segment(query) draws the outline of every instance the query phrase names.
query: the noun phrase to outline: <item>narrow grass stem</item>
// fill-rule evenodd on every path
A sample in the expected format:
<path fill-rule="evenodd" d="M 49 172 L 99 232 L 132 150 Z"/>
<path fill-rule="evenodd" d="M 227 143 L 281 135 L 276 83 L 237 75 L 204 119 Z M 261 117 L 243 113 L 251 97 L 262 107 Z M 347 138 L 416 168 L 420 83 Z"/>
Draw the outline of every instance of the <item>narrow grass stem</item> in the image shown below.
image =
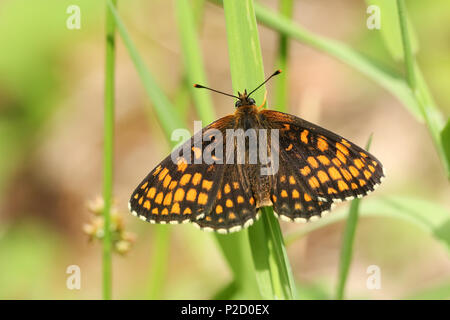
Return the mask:
<path fill-rule="evenodd" d="M 336 292 L 336 299 L 340 300 L 344 299 L 344 294 L 346 283 L 348 276 L 350 268 L 353 251 L 353 245 L 358 221 L 359 211 L 359 207 L 361 200 L 356 198 L 352 202 L 350 206 L 349 213 L 346 223 L 341 249 L 340 258 L 337 289 Z M 372 139 L 372 134 L 369 138 L 365 149 L 369 151 Z"/>
<path fill-rule="evenodd" d="M 103 191 L 104 207 L 103 211 L 104 225 L 103 250 L 103 299 L 108 300 L 112 299 L 112 248 L 110 227 L 111 223 L 110 213 L 112 201 L 113 183 L 113 168 L 114 146 L 114 123 L 115 89 L 114 85 L 115 77 L 115 23 L 110 11 L 107 8 L 106 13 L 106 55 L 105 74 L 104 119 L 103 181 Z M 115 8 L 117 5 L 117 0 L 110 1 Z"/>

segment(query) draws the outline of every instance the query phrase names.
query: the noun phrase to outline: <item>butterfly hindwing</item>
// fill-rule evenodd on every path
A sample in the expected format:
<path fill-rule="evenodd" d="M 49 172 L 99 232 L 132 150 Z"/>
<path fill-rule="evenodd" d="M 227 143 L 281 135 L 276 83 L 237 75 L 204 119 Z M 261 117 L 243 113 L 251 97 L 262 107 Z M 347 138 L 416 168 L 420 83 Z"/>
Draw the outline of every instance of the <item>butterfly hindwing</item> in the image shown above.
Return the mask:
<path fill-rule="evenodd" d="M 237 231 L 252 224 L 257 218 L 257 211 L 254 197 L 250 188 L 246 189 L 243 183 L 244 179 L 239 170 L 239 165 L 226 165 L 220 187 L 216 195 L 216 199 L 210 213 L 203 218 L 194 222 L 201 228 L 207 230 L 214 230 L 220 233 L 229 233 Z"/>
<path fill-rule="evenodd" d="M 193 221 L 203 218 L 211 210 L 223 173 L 224 165 L 219 163 L 208 164 L 202 161 L 196 165 L 195 161 L 210 142 L 210 129 L 225 130 L 232 117 L 224 117 L 204 128 L 181 146 L 175 150 L 175 162 L 170 155 L 160 163 L 140 184 L 132 194 L 129 204 L 131 212 L 144 220 L 154 223 L 181 223 Z M 183 147 L 190 151 L 190 159 L 186 159 L 186 155 L 178 156 Z M 195 145 L 196 135 L 203 135 L 201 148 Z"/>
<path fill-rule="evenodd" d="M 363 196 L 374 190 L 384 176 L 384 171 L 380 162 L 371 154 L 345 139 L 327 130 L 292 115 L 270 110 L 264 110 L 260 113 L 265 117 L 272 127 L 280 129 L 279 137 L 280 145 L 280 162 L 280 167 L 286 166 L 299 177 L 299 183 L 309 190 L 311 197 L 315 200 L 323 202 L 334 202 Z"/>
<path fill-rule="evenodd" d="M 299 222 L 305 222 L 313 217 L 319 217 L 330 209 L 332 202 L 321 201 L 312 197 L 313 192 L 309 188 L 305 187 L 304 179 L 292 169 L 292 166 L 280 165 L 278 172 L 274 177 L 271 199 L 273 204 L 274 211 L 284 220 Z M 286 163 L 287 160 L 283 152 L 280 152 L 280 163 Z"/>

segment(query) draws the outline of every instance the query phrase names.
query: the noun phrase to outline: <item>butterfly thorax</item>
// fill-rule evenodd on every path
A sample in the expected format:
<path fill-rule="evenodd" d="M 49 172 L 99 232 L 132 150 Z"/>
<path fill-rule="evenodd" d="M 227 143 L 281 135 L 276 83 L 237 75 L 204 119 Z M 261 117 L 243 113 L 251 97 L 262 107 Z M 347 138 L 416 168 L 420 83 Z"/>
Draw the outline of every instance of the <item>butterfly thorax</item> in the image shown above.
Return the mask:
<path fill-rule="evenodd" d="M 246 155 L 245 160 L 245 164 L 239 166 L 239 174 L 244 181 L 246 181 L 247 188 L 251 189 L 252 193 L 256 199 L 256 207 L 273 205 L 270 199 L 270 194 L 272 179 L 270 175 L 261 175 L 261 169 L 262 165 L 259 158 L 260 152 L 259 150 L 252 150 L 258 154 L 257 164 L 249 162 L 250 144 L 247 137 L 246 139 L 246 147 L 245 151 Z M 267 146 L 263 146 L 267 149 L 270 144 L 270 130 L 263 131 L 260 129 L 269 129 L 269 128 L 264 118 L 260 113 L 256 105 L 252 104 L 253 105 L 242 105 L 237 108 L 234 115 L 235 119 L 235 129 L 241 129 L 245 132 L 250 129 L 255 131 L 258 140 L 257 148 L 263 147 L 258 143 L 261 141 L 259 135 L 263 134 L 266 135 Z M 270 155 L 270 149 L 268 150 L 262 150 L 262 152 Z"/>

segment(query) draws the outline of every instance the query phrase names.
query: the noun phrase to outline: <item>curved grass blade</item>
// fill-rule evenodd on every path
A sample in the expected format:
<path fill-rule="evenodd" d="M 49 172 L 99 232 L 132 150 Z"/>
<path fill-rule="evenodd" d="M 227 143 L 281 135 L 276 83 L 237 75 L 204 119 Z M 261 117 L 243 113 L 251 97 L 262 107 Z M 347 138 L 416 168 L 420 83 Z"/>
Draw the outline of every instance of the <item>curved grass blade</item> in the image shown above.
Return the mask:
<path fill-rule="evenodd" d="M 267 299 L 293 299 L 296 293 L 289 262 L 286 255 L 283 240 L 278 222 L 274 216 L 272 208 L 262 208 L 262 219 L 248 230 L 249 239 L 256 271 L 256 277 L 261 295 Z M 249 0 L 238 1 L 230 0 L 225 0 L 224 4 L 230 65 L 234 92 L 246 89 L 251 90 L 265 79 L 255 14 L 253 7 L 253 1 Z M 254 92 L 255 101 L 263 101 L 264 89 Z"/>

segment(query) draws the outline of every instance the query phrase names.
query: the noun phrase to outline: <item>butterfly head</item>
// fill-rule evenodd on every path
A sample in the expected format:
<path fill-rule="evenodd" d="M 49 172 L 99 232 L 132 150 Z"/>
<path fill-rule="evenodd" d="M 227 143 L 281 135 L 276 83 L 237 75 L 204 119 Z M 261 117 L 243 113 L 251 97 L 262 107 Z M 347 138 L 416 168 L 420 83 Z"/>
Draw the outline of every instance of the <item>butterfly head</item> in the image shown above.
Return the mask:
<path fill-rule="evenodd" d="M 244 106 L 250 106 L 255 105 L 255 101 L 252 97 L 251 99 L 247 93 L 247 90 L 245 90 L 244 93 L 242 93 L 238 92 L 239 99 L 240 100 L 236 101 L 235 106 L 237 108 Z"/>
<path fill-rule="evenodd" d="M 194 84 L 195 89 L 196 88 L 201 88 L 206 89 L 228 96 L 233 97 L 238 99 L 238 101 L 236 101 L 235 106 L 237 108 L 245 106 L 254 106 L 256 101 L 252 98 L 250 98 L 250 95 L 260 88 L 262 86 L 270 79 L 274 76 L 280 74 L 282 70 L 277 70 L 262 83 L 257 87 L 249 93 L 248 94 L 246 89 L 243 93 L 238 92 L 238 96 L 237 96 L 213 89 L 199 84 Z"/>

